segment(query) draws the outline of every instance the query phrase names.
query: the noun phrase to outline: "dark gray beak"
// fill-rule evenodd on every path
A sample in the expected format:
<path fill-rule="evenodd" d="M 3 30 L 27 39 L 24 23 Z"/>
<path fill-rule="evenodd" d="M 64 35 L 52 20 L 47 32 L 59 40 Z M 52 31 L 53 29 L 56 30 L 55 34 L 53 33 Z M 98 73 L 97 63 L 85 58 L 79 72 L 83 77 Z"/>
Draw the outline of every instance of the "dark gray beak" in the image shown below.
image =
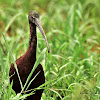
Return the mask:
<path fill-rule="evenodd" d="M 49 54 L 50 51 L 47 39 L 44 31 L 42 27 L 38 18 L 35 18 L 35 23 L 41 32 L 45 40 L 47 46 L 48 52 Z"/>

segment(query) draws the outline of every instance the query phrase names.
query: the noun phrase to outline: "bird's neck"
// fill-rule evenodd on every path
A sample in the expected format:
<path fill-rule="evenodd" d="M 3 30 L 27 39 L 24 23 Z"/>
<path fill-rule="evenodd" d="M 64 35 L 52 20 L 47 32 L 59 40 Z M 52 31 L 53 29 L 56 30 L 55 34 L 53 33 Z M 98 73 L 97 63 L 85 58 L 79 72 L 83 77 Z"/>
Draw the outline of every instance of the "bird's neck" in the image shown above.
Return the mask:
<path fill-rule="evenodd" d="M 29 44 L 28 49 L 26 53 L 26 56 L 32 60 L 32 61 L 36 61 L 36 53 L 37 43 L 37 39 L 36 30 L 36 26 L 33 22 L 32 24 L 29 20 L 30 31 Z"/>

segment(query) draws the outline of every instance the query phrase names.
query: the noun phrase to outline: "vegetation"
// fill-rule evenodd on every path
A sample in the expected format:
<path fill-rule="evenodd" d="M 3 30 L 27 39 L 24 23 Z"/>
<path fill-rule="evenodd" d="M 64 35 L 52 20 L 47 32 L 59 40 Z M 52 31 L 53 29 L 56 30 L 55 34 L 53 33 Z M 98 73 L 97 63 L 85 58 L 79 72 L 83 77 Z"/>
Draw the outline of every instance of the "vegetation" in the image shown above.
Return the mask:
<path fill-rule="evenodd" d="M 29 26 L 27 17 L 29 12 L 34 9 L 38 11 L 40 15 L 40 20 L 47 37 L 49 43 L 50 49 L 50 54 L 41 50 L 46 47 L 46 45 L 43 38 L 39 30 L 37 29 L 38 35 L 37 33 L 38 38 L 37 55 L 38 62 L 37 65 L 41 61 L 45 74 L 46 79 L 45 88 L 44 92 L 42 96 L 42 100 L 100 100 L 100 9 L 99 11 L 100 4 L 100 0 L 44 0 L 1 0 L 0 3 L 0 100 L 18 100 L 24 98 L 29 95 L 20 95 L 20 93 L 16 95 L 14 91 L 13 92 L 12 87 L 13 81 L 11 85 L 9 83 L 9 70 L 12 62 L 13 62 L 19 57 L 25 53 L 28 47 L 29 37 Z M 42 61 L 40 59 L 41 57 Z"/>

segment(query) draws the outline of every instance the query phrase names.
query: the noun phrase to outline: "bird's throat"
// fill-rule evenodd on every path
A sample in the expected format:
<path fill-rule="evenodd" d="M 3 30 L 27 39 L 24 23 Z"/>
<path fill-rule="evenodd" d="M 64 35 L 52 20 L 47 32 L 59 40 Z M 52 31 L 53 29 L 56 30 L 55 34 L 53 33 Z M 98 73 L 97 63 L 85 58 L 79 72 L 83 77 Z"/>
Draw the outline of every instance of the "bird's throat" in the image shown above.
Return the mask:
<path fill-rule="evenodd" d="M 36 30 L 36 26 L 33 22 L 32 24 L 29 20 L 30 32 L 29 45 L 29 47 L 34 47 L 33 50 L 37 45 L 37 37 Z"/>
<path fill-rule="evenodd" d="M 30 31 L 29 44 L 28 49 L 26 53 L 26 55 L 29 55 L 27 56 L 33 60 L 36 60 L 36 55 L 37 41 L 37 37 L 36 30 L 36 26 L 33 22 L 32 24 L 29 20 Z"/>

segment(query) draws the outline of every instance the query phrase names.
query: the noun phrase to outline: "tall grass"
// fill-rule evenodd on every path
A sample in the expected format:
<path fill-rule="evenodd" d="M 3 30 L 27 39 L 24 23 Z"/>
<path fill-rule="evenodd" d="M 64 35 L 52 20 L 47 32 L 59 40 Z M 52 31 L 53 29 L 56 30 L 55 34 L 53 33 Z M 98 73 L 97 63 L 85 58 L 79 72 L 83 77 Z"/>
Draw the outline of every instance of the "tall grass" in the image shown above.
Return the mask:
<path fill-rule="evenodd" d="M 16 100 L 24 98 L 32 94 L 26 94 L 22 96 L 20 93 L 16 95 L 12 88 L 12 84 L 9 84 L 9 71 L 12 61 L 11 55 L 13 56 L 14 61 L 26 52 L 28 46 L 29 36 L 29 27 L 27 18 L 29 11 L 33 9 L 37 10 L 40 14 L 40 20 L 46 34 L 50 47 L 50 54 L 44 51 L 43 61 L 40 60 L 44 70 L 46 79 L 46 83 L 36 89 L 41 89 L 43 85 L 45 85 L 45 89 L 41 99 L 46 100 L 99 100 L 100 98 L 100 38 L 100 14 L 99 10 L 100 4 L 99 0 L 85 0 L 87 1 L 81 0 L 58 0 L 60 1 L 54 0 L 49 1 L 43 0 L 39 0 L 35 1 L 29 0 L 28 1 L 24 0 L 22 1 L 18 0 L 17 2 L 14 0 L 1 0 L 0 5 L 0 33 L 4 33 L 0 35 L 0 100 Z M 37 47 L 37 59 L 42 55 L 40 54 L 46 45 L 42 36 L 39 30 L 37 29 L 38 44 Z M 7 45 L 11 52 L 11 54 L 5 46 Z M 4 36 L 6 40 L 5 43 Z M 34 93 L 35 89 L 33 92 Z"/>

